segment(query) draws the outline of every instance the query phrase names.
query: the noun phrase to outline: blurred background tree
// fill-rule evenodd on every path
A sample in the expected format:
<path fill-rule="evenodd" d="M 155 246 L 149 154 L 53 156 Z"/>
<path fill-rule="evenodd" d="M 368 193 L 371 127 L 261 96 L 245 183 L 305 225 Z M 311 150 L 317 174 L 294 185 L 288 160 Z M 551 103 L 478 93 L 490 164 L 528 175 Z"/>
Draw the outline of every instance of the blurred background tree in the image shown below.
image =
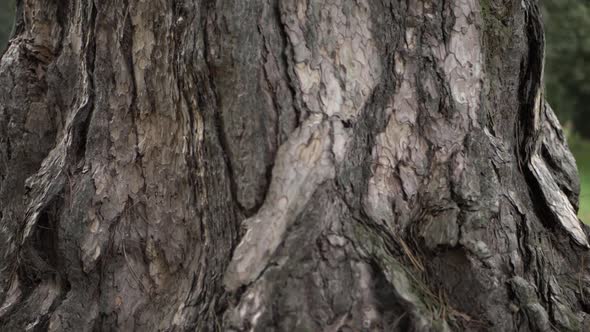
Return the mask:
<path fill-rule="evenodd" d="M 590 56 L 590 3 L 586 0 L 544 0 L 547 44 L 546 57 L 546 85 L 548 98 L 564 125 L 571 129 L 575 129 L 576 133 L 590 139 L 590 113 L 584 110 L 590 102 L 590 67 L 586 64 Z"/>
<path fill-rule="evenodd" d="M 3 52 L 11 32 L 13 26 L 13 22 L 15 11 L 15 0 L 0 0 L 0 52 Z"/>

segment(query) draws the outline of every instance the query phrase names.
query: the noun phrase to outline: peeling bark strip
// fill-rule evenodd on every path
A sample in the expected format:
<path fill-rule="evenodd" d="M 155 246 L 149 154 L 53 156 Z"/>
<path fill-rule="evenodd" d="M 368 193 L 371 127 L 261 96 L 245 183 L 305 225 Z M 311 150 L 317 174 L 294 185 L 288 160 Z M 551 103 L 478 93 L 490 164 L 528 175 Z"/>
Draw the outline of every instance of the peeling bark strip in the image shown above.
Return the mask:
<path fill-rule="evenodd" d="M 16 33 L 0 64 L 0 331 L 451 331 L 580 331 L 590 324 L 590 284 L 588 230 L 576 217 L 580 187 L 576 167 L 558 122 L 542 93 L 544 35 L 536 0 L 399 1 L 392 0 L 108 1 L 24 0 L 19 3 Z"/>

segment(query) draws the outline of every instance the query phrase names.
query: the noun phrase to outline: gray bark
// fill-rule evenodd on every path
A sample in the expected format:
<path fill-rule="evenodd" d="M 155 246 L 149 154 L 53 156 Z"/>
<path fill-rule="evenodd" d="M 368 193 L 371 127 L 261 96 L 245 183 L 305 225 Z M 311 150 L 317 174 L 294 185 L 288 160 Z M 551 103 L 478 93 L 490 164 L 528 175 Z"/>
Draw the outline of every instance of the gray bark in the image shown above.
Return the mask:
<path fill-rule="evenodd" d="M 447 331 L 578 331 L 590 325 L 590 284 L 588 230 L 577 218 L 579 183 L 576 167 L 557 119 L 543 97 L 544 37 L 536 0 L 446 0 L 442 1 L 350 0 L 152 1 L 20 0 L 15 33 L 0 63 L 0 331 Z"/>

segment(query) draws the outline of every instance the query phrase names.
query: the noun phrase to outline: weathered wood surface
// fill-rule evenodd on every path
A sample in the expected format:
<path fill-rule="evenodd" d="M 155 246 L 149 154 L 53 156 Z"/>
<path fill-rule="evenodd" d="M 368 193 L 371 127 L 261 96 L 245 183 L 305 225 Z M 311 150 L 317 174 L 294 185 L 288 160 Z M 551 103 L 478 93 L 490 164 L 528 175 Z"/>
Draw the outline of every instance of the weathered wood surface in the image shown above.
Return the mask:
<path fill-rule="evenodd" d="M 517 331 L 581 330 L 590 324 L 590 281 L 587 228 L 577 218 L 579 183 L 576 167 L 555 115 L 542 96 L 544 34 L 535 0 L 478 0 L 411 1 L 379 0 L 121 1 L 20 0 L 15 34 L 0 64 L 0 331 L 65 331 L 425 331 L 464 330 Z"/>

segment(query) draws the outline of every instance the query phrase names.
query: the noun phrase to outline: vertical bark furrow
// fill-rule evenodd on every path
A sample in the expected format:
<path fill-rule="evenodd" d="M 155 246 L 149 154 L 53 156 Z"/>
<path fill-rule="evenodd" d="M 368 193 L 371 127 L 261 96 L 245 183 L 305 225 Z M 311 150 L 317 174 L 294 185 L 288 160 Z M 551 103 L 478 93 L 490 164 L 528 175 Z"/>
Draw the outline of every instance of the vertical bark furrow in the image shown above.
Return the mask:
<path fill-rule="evenodd" d="M 545 117 L 547 113 L 543 90 L 544 55 L 545 45 L 543 28 L 539 10 L 536 3 L 525 2 L 526 6 L 528 49 L 528 56 L 525 60 L 523 76 L 521 78 L 521 97 L 523 101 L 521 105 L 519 122 L 520 130 L 519 144 L 517 148 L 520 152 L 520 162 L 527 167 L 526 177 L 532 190 L 540 191 L 542 201 L 535 200 L 537 210 L 541 219 L 553 219 L 565 229 L 579 245 L 590 247 L 586 234 L 582 228 L 574 207 L 566 194 L 560 188 L 549 168 L 548 163 L 543 157 L 542 153 L 545 131 L 548 121 Z M 556 146 L 562 143 L 556 141 L 549 146 Z M 564 172 L 577 172 L 566 168 Z"/>
<path fill-rule="evenodd" d="M 573 207 L 577 211 L 579 203 L 580 187 L 580 182 L 578 175 L 576 163 L 573 155 L 570 151 L 567 144 L 565 136 L 561 128 L 557 118 L 549 104 L 545 102 L 545 113 L 546 123 L 544 127 L 543 140 L 543 144 L 541 153 L 548 166 L 551 170 L 553 178 L 557 183 L 562 191 L 566 194 Z"/>

